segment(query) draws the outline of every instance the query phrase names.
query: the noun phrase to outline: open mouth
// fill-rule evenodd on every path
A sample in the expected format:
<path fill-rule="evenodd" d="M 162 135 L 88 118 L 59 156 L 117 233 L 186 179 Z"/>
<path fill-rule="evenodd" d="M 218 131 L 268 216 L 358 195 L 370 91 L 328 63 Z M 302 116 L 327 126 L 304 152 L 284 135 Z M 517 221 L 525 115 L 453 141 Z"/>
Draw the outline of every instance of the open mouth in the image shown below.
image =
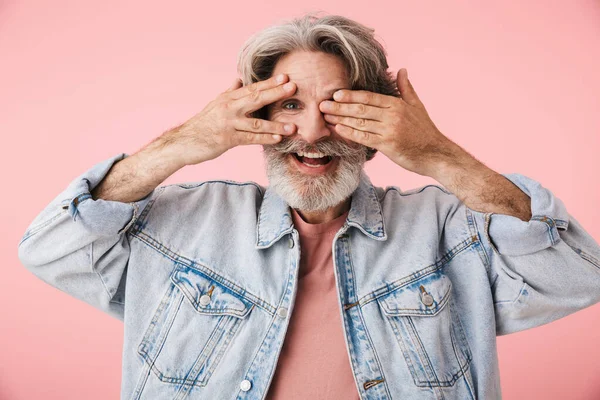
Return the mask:
<path fill-rule="evenodd" d="M 298 153 L 292 153 L 295 158 L 301 163 L 309 167 L 316 168 L 328 165 L 333 159 L 332 156 L 321 153 L 308 153 L 300 152 Z"/>
<path fill-rule="evenodd" d="M 289 158 L 300 172 L 307 175 L 318 176 L 329 173 L 336 168 L 340 161 L 340 156 L 333 156 L 321 153 L 309 153 L 299 152 L 297 153 L 288 153 Z"/>

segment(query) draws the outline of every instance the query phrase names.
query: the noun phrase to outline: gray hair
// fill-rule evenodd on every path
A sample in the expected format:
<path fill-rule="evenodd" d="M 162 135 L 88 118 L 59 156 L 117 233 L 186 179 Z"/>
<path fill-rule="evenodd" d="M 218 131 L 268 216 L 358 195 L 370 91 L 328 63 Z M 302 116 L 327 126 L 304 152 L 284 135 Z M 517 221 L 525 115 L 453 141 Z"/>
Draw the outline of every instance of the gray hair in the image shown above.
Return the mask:
<path fill-rule="evenodd" d="M 328 15 L 320 17 L 310 13 L 300 17 L 272 26 L 256 33 L 245 42 L 238 54 L 237 69 L 244 85 L 267 79 L 271 76 L 275 65 L 281 57 L 294 51 L 319 51 L 337 56 L 343 61 L 350 78 L 351 90 L 366 90 L 386 95 L 400 97 L 394 75 L 388 71 L 387 54 L 380 42 L 375 39 L 373 29 L 345 17 L 337 15 Z M 266 107 L 253 113 L 253 117 L 266 119 Z M 372 160 L 377 150 L 369 147 L 367 160 Z"/>

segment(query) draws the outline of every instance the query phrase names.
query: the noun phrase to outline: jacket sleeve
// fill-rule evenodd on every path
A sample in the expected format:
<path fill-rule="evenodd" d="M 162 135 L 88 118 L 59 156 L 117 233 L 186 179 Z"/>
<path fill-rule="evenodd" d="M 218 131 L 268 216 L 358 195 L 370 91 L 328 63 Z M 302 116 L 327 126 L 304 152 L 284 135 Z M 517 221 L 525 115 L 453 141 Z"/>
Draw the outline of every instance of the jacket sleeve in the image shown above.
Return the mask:
<path fill-rule="evenodd" d="M 592 305 L 600 301 L 600 246 L 573 216 L 568 213 L 563 202 L 548 189 L 532 179 L 520 174 L 502 174 L 530 197 L 532 216 L 528 223 L 514 216 L 492 213 L 483 213 L 467 208 L 467 223 L 476 230 L 483 248 L 484 259 L 488 270 L 494 301 L 497 335 L 503 335 L 542 325 Z"/>
<path fill-rule="evenodd" d="M 37 277 L 54 287 L 95 307 L 121 320 L 124 318 L 124 299 L 126 274 L 130 253 L 129 239 L 126 234 L 149 202 L 158 194 L 159 190 L 155 189 L 140 201 L 127 203 L 98 199 L 94 200 L 90 193 L 108 173 L 114 163 L 128 157 L 124 152 L 98 163 L 75 179 L 34 218 L 21 239 L 18 248 L 18 255 L 22 264 Z"/>

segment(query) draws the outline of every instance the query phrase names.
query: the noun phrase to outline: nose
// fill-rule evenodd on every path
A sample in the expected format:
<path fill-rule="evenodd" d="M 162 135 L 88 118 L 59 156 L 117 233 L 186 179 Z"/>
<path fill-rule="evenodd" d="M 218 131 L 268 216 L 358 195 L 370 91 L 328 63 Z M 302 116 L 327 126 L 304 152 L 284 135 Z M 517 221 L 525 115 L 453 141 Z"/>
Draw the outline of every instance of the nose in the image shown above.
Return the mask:
<path fill-rule="evenodd" d="M 295 123 L 297 126 L 297 133 L 306 142 L 311 144 L 326 136 L 331 136 L 331 132 L 323 115 L 319 108 L 319 103 L 307 108 L 303 114 Z"/>

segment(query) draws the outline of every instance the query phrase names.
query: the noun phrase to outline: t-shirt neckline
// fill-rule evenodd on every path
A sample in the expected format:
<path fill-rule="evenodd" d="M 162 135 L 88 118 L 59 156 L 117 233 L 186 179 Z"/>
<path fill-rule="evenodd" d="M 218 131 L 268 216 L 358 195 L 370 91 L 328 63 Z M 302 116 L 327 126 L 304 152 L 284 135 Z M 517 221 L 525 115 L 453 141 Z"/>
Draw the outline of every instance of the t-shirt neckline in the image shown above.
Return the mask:
<path fill-rule="evenodd" d="M 345 222 L 349 212 L 348 210 L 339 216 L 330 221 L 316 224 L 312 224 L 304 221 L 298 212 L 294 209 L 290 207 L 292 214 L 293 223 L 301 236 L 318 236 L 333 232 L 337 232 Z"/>

